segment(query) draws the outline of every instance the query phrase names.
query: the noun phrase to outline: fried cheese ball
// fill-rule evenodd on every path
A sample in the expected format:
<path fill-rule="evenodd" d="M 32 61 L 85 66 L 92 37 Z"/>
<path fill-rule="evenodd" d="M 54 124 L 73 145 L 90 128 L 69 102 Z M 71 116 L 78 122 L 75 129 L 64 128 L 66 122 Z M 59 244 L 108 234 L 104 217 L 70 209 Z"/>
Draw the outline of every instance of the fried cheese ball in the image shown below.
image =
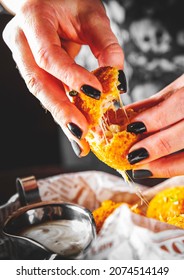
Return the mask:
<path fill-rule="evenodd" d="M 150 202 L 148 207 L 147 210 L 146 216 L 150 218 L 154 218 L 159 220 L 163 222 L 167 222 L 172 223 L 172 224 L 178 220 L 178 225 L 181 221 L 182 219 L 176 218 L 182 215 L 184 215 L 184 186 L 175 186 L 177 187 L 168 188 L 164 190 L 159 192 Z"/>
<path fill-rule="evenodd" d="M 132 170 L 132 165 L 128 161 L 126 157 L 131 146 L 136 142 L 137 142 L 140 136 L 127 132 L 126 129 L 127 125 L 131 122 L 131 118 L 135 116 L 135 112 L 130 109 L 125 112 L 120 95 L 123 91 L 118 89 L 120 83 L 118 79 L 119 73 L 118 69 L 113 67 L 108 66 L 99 68 L 92 72 L 98 79 L 102 85 L 103 91 L 99 100 L 93 99 L 87 96 L 83 93 L 78 93 L 72 97 L 72 101 L 85 116 L 89 123 L 89 130 L 86 139 L 88 142 L 92 151 L 100 160 L 116 170 Z"/>
<path fill-rule="evenodd" d="M 124 202 L 115 202 L 111 200 L 106 200 L 102 202 L 99 208 L 95 209 L 92 213 L 95 221 L 97 233 L 100 231 L 105 221 L 108 217 L 110 215 L 114 212 L 113 211 L 123 204 L 128 206 L 131 210 L 131 211 L 135 213 L 140 214 L 142 215 L 141 211 L 138 209 L 136 205 L 133 205 L 133 206 Z"/>
<path fill-rule="evenodd" d="M 184 229 L 184 214 L 182 215 L 180 215 L 168 218 L 167 223 L 170 224 L 171 224 Z"/>
<path fill-rule="evenodd" d="M 92 212 L 95 221 L 97 233 L 99 232 L 108 216 L 117 208 L 121 205 L 123 204 L 121 203 L 116 203 L 110 200 L 106 200 L 100 204 L 102 205 L 101 206 L 93 211 L 93 214 Z"/>

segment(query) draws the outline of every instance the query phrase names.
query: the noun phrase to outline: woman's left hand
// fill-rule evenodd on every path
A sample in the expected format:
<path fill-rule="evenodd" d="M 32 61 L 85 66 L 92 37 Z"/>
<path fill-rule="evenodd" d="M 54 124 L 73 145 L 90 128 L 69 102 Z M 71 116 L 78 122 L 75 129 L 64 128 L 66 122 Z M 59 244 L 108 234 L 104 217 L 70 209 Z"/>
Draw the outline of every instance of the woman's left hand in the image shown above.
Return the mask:
<path fill-rule="evenodd" d="M 179 175 L 184 175 L 184 74 L 175 81 L 161 91 L 150 98 L 127 106 L 132 108 L 136 111 L 142 111 L 131 122 L 127 127 L 127 131 L 136 133 L 137 134 L 142 134 L 143 138 L 138 142 L 132 146 L 127 157 L 129 161 L 133 166 L 133 178 L 138 179 L 150 177 L 165 178 L 171 177 Z"/>

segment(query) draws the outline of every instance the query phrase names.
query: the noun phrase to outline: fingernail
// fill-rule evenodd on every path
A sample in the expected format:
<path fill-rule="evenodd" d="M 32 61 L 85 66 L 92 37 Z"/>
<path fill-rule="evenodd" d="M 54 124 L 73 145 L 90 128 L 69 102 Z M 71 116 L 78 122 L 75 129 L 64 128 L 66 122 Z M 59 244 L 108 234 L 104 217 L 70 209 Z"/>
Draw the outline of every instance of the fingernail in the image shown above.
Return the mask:
<path fill-rule="evenodd" d="M 88 85 L 84 85 L 81 87 L 81 91 L 88 96 L 95 99 L 99 100 L 101 95 L 101 92 L 98 90 Z"/>
<path fill-rule="evenodd" d="M 152 177 L 153 175 L 151 171 L 144 169 L 140 170 L 133 170 L 132 174 L 134 179 L 142 179 Z"/>
<path fill-rule="evenodd" d="M 127 84 L 125 75 L 123 70 L 119 70 L 119 74 L 118 79 L 120 83 L 117 88 L 119 88 L 117 89 L 123 92 L 126 92 L 127 90 Z"/>
<path fill-rule="evenodd" d="M 130 132 L 136 134 L 140 134 L 147 131 L 146 126 L 145 127 L 144 123 L 140 122 L 133 122 L 135 123 L 130 123 L 127 127 L 127 132 Z"/>
<path fill-rule="evenodd" d="M 73 90 L 72 89 L 69 93 L 70 96 L 75 96 L 79 93 L 77 91 Z"/>
<path fill-rule="evenodd" d="M 82 135 L 82 131 L 78 126 L 73 123 L 68 123 L 67 126 L 70 131 L 73 135 L 79 139 L 81 139 Z"/>
<path fill-rule="evenodd" d="M 128 154 L 127 158 L 130 163 L 130 164 L 134 164 L 140 162 L 140 161 L 149 157 L 148 151 L 144 148 L 140 148 L 140 149 L 134 151 Z"/>
<path fill-rule="evenodd" d="M 80 157 L 80 155 L 82 151 L 81 147 L 78 145 L 78 143 L 73 140 L 71 141 L 71 145 L 73 149 L 73 150 L 78 157 Z"/>

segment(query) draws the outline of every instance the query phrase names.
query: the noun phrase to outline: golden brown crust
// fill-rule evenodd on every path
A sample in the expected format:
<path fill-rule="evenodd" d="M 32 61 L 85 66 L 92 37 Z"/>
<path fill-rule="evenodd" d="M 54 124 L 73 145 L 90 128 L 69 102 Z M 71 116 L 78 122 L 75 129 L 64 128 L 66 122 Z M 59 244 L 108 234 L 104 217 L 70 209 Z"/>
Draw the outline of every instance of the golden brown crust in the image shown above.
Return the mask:
<path fill-rule="evenodd" d="M 101 203 L 101 206 L 93 211 L 93 216 L 95 221 L 97 233 L 100 231 L 105 221 L 109 215 L 113 213 L 113 211 L 121 205 L 124 203 L 116 203 L 110 200 L 106 200 Z"/>
<path fill-rule="evenodd" d="M 175 221 L 178 219 L 170 219 L 179 216 L 184 214 L 184 186 L 177 186 L 179 187 L 168 188 L 162 191 L 161 191 L 151 200 L 147 209 L 147 217 L 152 218 L 154 218 L 164 222 L 168 222 L 170 220 L 170 223 Z"/>
<path fill-rule="evenodd" d="M 119 82 L 118 77 L 119 75 L 118 68 L 110 67 L 103 67 L 96 69 L 93 73 L 99 80 L 103 89 L 100 100 L 96 100 L 87 96 L 83 93 L 79 93 L 73 97 L 73 101 L 78 108 L 85 116 L 89 123 L 89 131 L 86 137 L 92 151 L 99 159 L 111 167 L 117 170 L 131 170 L 132 168 L 126 157 L 131 146 L 138 141 L 139 137 L 132 133 L 127 132 L 126 128 L 134 115 L 136 114 L 130 108 L 126 113 L 125 111 L 120 97 L 120 93 L 118 89 Z"/>
<path fill-rule="evenodd" d="M 119 206 L 124 205 L 128 206 L 132 212 L 142 215 L 142 212 L 138 209 L 136 205 L 133 205 L 133 206 L 127 203 L 123 202 L 115 202 L 111 200 L 106 200 L 102 202 L 99 208 L 95 209 L 92 213 L 95 221 L 97 233 L 100 231 L 105 221 L 114 211 L 114 210 L 118 208 Z"/>
<path fill-rule="evenodd" d="M 150 202 L 147 209 L 146 217 L 153 218 L 166 223 L 176 226 L 180 228 L 184 228 L 184 186 L 178 186 L 174 187 L 168 188 L 156 194 Z M 96 224 L 97 234 L 101 229 L 106 219 L 112 214 L 115 209 L 124 204 L 128 206 L 131 211 L 135 213 L 140 215 L 145 216 L 140 209 L 137 204 L 133 205 L 129 204 L 125 202 L 115 202 L 111 200 L 106 200 L 101 203 L 100 207 L 99 207 L 92 212 Z"/>
<path fill-rule="evenodd" d="M 174 225 L 181 228 L 184 228 L 184 215 L 178 215 L 180 216 L 176 216 L 168 218 L 168 219 L 167 223 L 170 224 Z"/>

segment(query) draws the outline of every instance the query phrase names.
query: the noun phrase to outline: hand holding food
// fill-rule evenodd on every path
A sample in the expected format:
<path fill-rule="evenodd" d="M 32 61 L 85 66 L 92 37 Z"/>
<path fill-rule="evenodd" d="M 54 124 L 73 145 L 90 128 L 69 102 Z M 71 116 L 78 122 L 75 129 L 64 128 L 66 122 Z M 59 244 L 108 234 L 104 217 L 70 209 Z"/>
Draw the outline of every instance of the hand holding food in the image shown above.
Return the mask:
<path fill-rule="evenodd" d="M 97 78 L 88 71 L 76 63 L 74 59 L 78 53 L 82 45 L 88 45 L 101 66 L 110 64 L 116 66 L 121 69 L 123 67 L 124 59 L 122 50 L 117 40 L 110 27 L 110 23 L 105 11 L 103 4 L 100 0 L 89 1 L 83 0 L 73 0 L 69 1 L 63 0 L 35 0 L 31 1 L 27 0 L 4 0 L 3 3 L 10 8 L 15 15 L 5 28 L 3 35 L 5 41 L 11 50 L 17 66 L 31 93 L 38 98 L 44 108 L 50 112 L 55 120 L 61 127 L 71 142 L 80 147 L 79 155 L 84 157 L 89 151 L 89 147 L 84 138 L 88 129 L 88 124 L 85 118 L 81 113 L 69 100 L 66 95 L 66 90 L 73 89 L 79 92 L 84 92 L 92 98 L 99 97 L 102 88 Z"/>
<path fill-rule="evenodd" d="M 142 111 L 133 118 L 127 129 L 129 131 L 143 136 L 143 139 L 132 146 L 129 152 L 128 159 L 132 165 L 134 170 L 134 178 L 155 177 L 160 177 L 165 178 L 184 174 L 184 118 L 184 74 L 182 76 L 158 93 L 147 100 L 141 101 L 131 105 L 134 111 Z"/>
<path fill-rule="evenodd" d="M 126 92 L 126 79 L 123 71 L 113 67 L 108 66 L 96 69 L 93 73 L 102 85 L 102 92 L 99 100 L 92 99 L 83 93 L 71 92 L 69 93 L 73 102 L 80 111 L 81 111 L 88 121 L 89 125 L 89 129 L 86 137 L 91 149 L 98 158 L 111 167 L 119 171 L 128 170 L 133 168 L 126 158 L 130 147 L 141 137 L 133 133 L 126 131 L 127 126 L 135 115 L 135 112 L 130 108 L 125 111 L 124 107 L 121 100 L 121 94 Z"/>
<path fill-rule="evenodd" d="M 100 98 L 101 92 L 109 93 L 110 88 L 102 90 L 102 83 L 96 76 L 97 72 L 91 73 L 79 65 L 74 60 L 82 45 L 88 45 L 93 54 L 97 59 L 100 66 L 111 65 L 123 70 L 124 59 L 123 52 L 116 38 L 111 29 L 108 17 L 100 0 L 91 1 L 79 0 L 56 0 L 52 1 L 26 0 L 8 1 L 4 0 L 1 2 L 10 7 L 16 16 L 8 23 L 3 33 L 4 40 L 12 51 L 13 57 L 29 89 L 40 101 L 44 108 L 50 112 L 55 120 L 61 127 L 71 142 L 76 154 L 81 157 L 87 155 L 89 151 L 89 143 L 94 153 L 103 161 L 117 170 L 125 170 L 134 169 L 133 174 L 136 179 L 147 177 L 169 177 L 183 174 L 184 166 L 184 139 L 183 135 L 184 127 L 184 75 L 167 87 L 151 98 L 126 107 L 127 117 L 122 116 L 123 112 L 119 107 L 119 102 L 116 96 L 107 113 L 103 112 L 103 120 L 98 127 L 98 133 L 90 127 L 91 134 L 87 131 L 94 119 L 86 120 L 85 116 L 69 100 L 65 93 L 71 89 L 90 98 L 90 102 L 96 106 L 96 99 Z M 99 141 L 99 137 L 95 138 L 94 135 L 98 136 L 103 133 L 103 141 Z M 112 148 L 115 142 L 116 151 Z M 103 146 L 103 151 L 98 148 Z M 116 71 L 115 80 L 118 75 Z M 119 125 L 121 119 L 123 123 Z"/>

